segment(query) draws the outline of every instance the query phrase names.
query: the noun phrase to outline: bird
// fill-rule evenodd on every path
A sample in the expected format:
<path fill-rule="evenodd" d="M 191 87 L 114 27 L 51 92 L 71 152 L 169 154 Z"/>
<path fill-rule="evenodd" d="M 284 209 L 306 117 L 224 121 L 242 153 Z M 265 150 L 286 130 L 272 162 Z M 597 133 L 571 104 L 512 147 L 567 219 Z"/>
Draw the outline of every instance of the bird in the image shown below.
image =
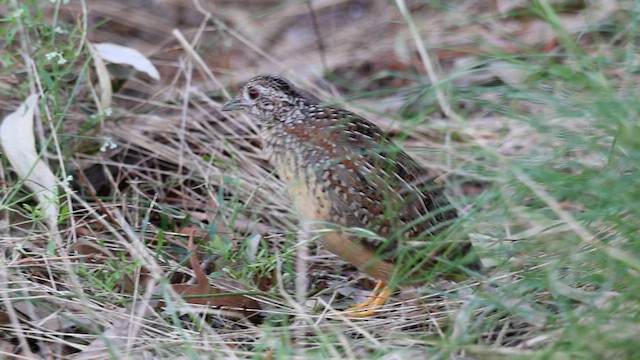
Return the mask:
<path fill-rule="evenodd" d="M 355 317 L 367 317 L 375 314 L 376 309 L 384 305 L 397 288 L 418 286 L 425 282 L 422 270 L 435 271 L 445 276 L 449 273 L 459 273 L 460 263 L 467 269 L 476 270 L 480 265 L 469 240 L 443 241 L 437 237 L 457 219 L 458 212 L 445 195 L 443 185 L 428 177 L 428 168 L 423 167 L 396 144 L 375 124 L 351 111 L 324 103 L 309 92 L 299 88 L 283 76 L 268 74 L 254 77 L 242 86 L 235 97 L 223 105 L 222 111 L 241 110 L 257 119 L 264 152 L 281 180 L 285 183 L 300 222 L 310 224 L 312 229 L 320 230 L 320 243 L 327 249 L 378 281 L 367 300 L 348 309 L 343 313 Z"/>

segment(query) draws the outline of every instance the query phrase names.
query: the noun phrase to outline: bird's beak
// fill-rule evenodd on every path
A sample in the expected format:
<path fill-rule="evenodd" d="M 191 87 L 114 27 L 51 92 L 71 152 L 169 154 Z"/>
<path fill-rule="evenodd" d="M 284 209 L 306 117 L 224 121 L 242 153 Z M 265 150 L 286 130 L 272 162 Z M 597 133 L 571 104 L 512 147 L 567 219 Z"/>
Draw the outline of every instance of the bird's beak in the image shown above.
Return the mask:
<path fill-rule="evenodd" d="M 244 102 L 239 98 L 237 97 L 233 99 L 224 104 L 222 108 L 220 109 L 223 111 L 229 111 L 234 110 L 241 109 L 249 105 Z"/>

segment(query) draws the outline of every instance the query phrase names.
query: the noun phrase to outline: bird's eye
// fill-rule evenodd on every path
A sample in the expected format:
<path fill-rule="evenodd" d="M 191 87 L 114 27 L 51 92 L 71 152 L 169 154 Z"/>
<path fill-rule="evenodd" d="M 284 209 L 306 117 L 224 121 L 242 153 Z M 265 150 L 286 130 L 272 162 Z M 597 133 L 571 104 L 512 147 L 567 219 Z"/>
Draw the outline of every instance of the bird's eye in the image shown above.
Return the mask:
<path fill-rule="evenodd" d="M 257 99 L 260 95 L 260 93 L 257 89 L 253 88 L 250 88 L 248 91 L 249 98 L 252 100 L 253 100 Z"/>

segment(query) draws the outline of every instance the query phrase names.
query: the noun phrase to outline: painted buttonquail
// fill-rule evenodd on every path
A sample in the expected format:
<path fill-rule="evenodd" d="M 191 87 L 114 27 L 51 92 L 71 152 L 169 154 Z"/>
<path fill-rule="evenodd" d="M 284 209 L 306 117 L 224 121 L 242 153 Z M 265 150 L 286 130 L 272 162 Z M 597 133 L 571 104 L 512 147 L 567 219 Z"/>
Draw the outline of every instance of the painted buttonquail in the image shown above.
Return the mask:
<path fill-rule="evenodd" d="M 344 109 L 322 105 L 318 99 L 297 88 L 284 78 L 272 74 L 254 77 L 244 85 L 235 98 L 224 105 L 222 111 L 243 110 L 259 119 L 264 148 L 281 179 L 285 181 L 301 222 L 310 223 L 314 229 L 330 229 L 322 232 L 320 241 L 328 249 L 379 281 L 368 300 L 349 309 L 352 316 L 367 316 L 373 313 L 372 309 L 385 303 L 396 286 L 423 284 L 428 277 L 422 270 L 434 271 L 442 275 L 460 267 L 460 259 L 465 258 L 467 268 L 478 268 L 478 262 L 471 252 L 471 244 L 467 241 L 443 243 L 436 235 L 449 226 L 458 215 L 437 184 L 425 176 L 426 171 L 396 145 L 375 125 L 362 117 Z"/>

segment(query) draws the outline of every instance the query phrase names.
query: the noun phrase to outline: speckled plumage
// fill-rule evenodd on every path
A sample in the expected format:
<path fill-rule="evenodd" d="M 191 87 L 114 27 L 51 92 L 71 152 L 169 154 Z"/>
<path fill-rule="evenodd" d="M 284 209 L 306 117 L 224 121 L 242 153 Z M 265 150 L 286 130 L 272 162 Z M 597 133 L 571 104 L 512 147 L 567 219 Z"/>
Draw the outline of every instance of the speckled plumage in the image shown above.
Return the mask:
<path fill-rule="evenodd" d="M 386 282 L 392 281 L 399 254 L 404 250 L 411 252 L 417 242 L 427 241 L 450 224 L 458 215 L 437 184 L 424 178 L 426 173 L 422 167 L 388 138 L 376 125 L 349 111 L 335 107 L 322 105 L 318 99 L 298 89 L 285 79 L 274 75 L 257 76 L 245 84 L 235 99 L 226 104 L 223 110 L 243 109 L 260 120 L 262 137 L 266 151 L 279 176 L 285 181 L 301 222 L 312 222 L 316 228 L 333 228 L 337 230 L 323 235 L 321 241 L 327 248 L 372 276 Z M 437 247 L 421 254 L 425 261 L 417 261 L 428 267 L 444 252 L 443 247 Z M 362 228 L 376 233 L 378 237 L 359 236 L 340 228 Z M 455 245 L 455 256 L 465 255 L 470 251 L 471 245 L 465 241 Z"/>

